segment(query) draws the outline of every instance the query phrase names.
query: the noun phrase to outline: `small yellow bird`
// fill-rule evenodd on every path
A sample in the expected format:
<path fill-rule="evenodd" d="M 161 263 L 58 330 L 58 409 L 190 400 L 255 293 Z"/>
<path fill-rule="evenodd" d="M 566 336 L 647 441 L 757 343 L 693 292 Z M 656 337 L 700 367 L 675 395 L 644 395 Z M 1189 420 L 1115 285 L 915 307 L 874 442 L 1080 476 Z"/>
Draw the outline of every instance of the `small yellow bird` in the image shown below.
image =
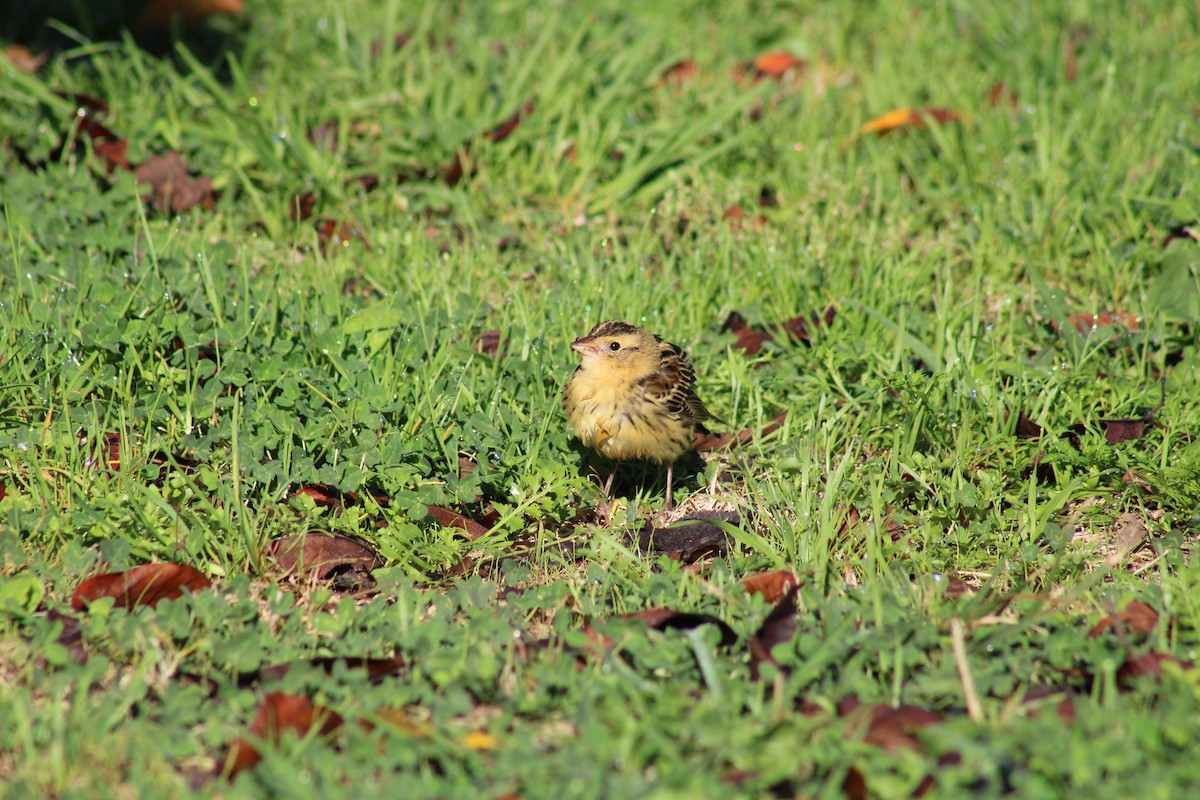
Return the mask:
<path fill-rule="evenodd" d="M 637 326 L 615 320 L 598 324 L 587 334 L 570 345 L 583 359 L 564 387 L 563 402 L 568 421 L 582 443 L 615 463 L 603 489 L 607 496 L 620 461 L 629 459 L 646 460 L 667 464 L 665 509 L 672 509 L 672 474 L 674 461 L 694 446 L 694 434 L 699 424 L 712 417 L 693 389 L 694 371 L 687 355 L 678 345 L 671 344 Z"/>

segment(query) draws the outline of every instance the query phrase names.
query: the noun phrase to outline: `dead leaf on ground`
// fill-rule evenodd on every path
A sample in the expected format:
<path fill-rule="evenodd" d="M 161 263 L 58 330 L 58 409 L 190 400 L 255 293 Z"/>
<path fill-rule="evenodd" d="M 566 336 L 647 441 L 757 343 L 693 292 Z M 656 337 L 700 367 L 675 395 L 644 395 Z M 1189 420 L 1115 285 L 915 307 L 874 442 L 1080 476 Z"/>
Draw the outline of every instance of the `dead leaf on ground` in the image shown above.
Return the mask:
<path fill-rule="evenodd" d="M 488 330 L 480 333 L 475 342 L 474 349 L 494 359 L 503 357 L 507 354 L 502 351 L 503 336 L 499 330 Z"/>
<path fill-rule="evenodd" d="M 1174 240 L 1179 239 L 1195 242 L 1200 242 L 1200 222 L 1193 222 L 1188 224 L 1175 226 L 1169 229 L 1160 242 L 1160 246 L 1164 248 L 1168 247 Z"/>
<path fill-rule="evenodd" d="M 48 61 L 48 54 L 44 53 L 35 54 L 23 45 L 15 44 L 4 48 L 4 55 L 17 71 L 28 73 L 34 73 Z"/>
<path fill-rule="evenodd" d="M 713 524 L 712 519 L 737 525 L 740 519 L 736 512 L 718 512 L 691 514 L 676 520 L 667 526 L 659 528 L 649 521 L 643 527 L 638 536 L 639 549 L 643 552 L 652 551 L 666 554 L 688 564 L 712 555 L 728 554 L 729 536 L 719 525 Z"/>
<path fill-rule="evenodd" d="M 343 718 L 334 712 L 316 705 L 311 698 L 302 695 L 279 692 L 270 692 L 264 698 L 248 729 L 247 735 L 232 742 L 221 772 L 231 780 L 241 772 L 254 767 L 263 759 L 259 746 L 272 746 L 278 743 L 286 730 L 301 738 L 315 727 L 321 736 L 328 736 L 343 726 Z"/>
<path fill-rule="evenodd" d="M 1113 552 L 1106 560 L 1106 565 L 1111 568 L 1119 566 L 1126 556 L 1138 548 L 1149 537 L 1149 531 L 1142 516 L 1132 511 L 1128 511 L 1121 514 L 1115 524 L 1115 547 Z"/>
<path fill-rule="evenodd" d="M 337 669 L 344 669 L 348 671 L 363 670 L 370 682 L 377 683 L 384 678 L 397 674 L 408 667 L 409 663 L 406 659 L 399 657 L 382 658 L 339 656 L 330 656 L 307 659 L 264 667 L 238 675 L 238 687 L 245 689 L 264 682 L 277 682 L 294 669 L 304 666 L 314 667 L 323 671 L 328 675 L 333 675 Z"/>
<path fill-rule="evenodd" d="M 137 182 L 151 185 L 151 193 L 146 198 L 149 203 L 161 211 L 180 213 L 202 205 L 211 209 L 214 198 L 212 182 L 209 177 L 192 177 L 182 155 L 176 151 L 170 151 L 149 158 L 133 171 Z"/>
<path fill-rule="evenodd" d="M 988 105 L 992 108 L 999 108 L 1006 107 L 1012 110 L 1017 110 L 1019 106 L 1019 101 L 1015 91 L 1010 88 L 1003 80 L 998 80 L 992 86 L 989 91 L 988 98 Z"/>
<path fill-rule="evenodd" d="M 752 574 L 745 577 L 740 581 L 748 594 L 761 596 L 769 603 L 773 604 L 783 599 L 799 582 L 798 577 L 795 572 L 788 570 L 775 570 Z"/>
<path fill-rule="evenodd" d="M 753 60 L 752 65 L 755 75 L 781 80 L 790 73 L 803 70 L 807 64 L 806 60 L 797 57 L 785 51 L 770 51 L 759 55 Z"/>
<path fill-rule="evenodd" d="M 83 611 L 92 603 L 102 598 L 111 597 L 115 599 L 115 605 L 130 610 L 139 605 L 154 607 L 162 600 L 179 598 L 185 590 L 193 592 L 212 586 L 210 580 L 192 566 L 169 563 L 154 563 L 139 566 L 127 571 L 102 574 L 88 579 L 79 585 L 72 596 L 71 607 L 77 611 Z"/>
<path fill-rule="evenodd" d="M 798 586 L 794 586 L 787 590 L 783 597 L 774 607 L 749 642 L 751 676 L 756 682 L 760 677 L 762 663 L 770 664 L 778 668 L 779 664 L 770 651 L 777 645 L 791 642 L 798 627 L 798 606 L 797 602 Z"/>
<path fill-rule="evenodd" d="M 324 218 L 317 221 L 314 226 L 316 231 L 319 252 L 323 255 L 328 255 L 331 248 L 335 246 L 345 247 L 356 241 L 360 241 L 370 250 L 370 245 L 365 232 L 361 226 L 353 222 L 346 222 L 328 218 Z"/>
<path fill-rule="evenodd" d="M 56 92 L 61 96 L 75 104 L 75 112 L 73 118 L 73 133 L 64 134 L 61 143 L 51 155 L 52 160 L 60 160 L 68 144 L 73 141 L 77 147 L 82 140 L 90 142 L 94 153 L 105 163 L 107 173 L 112 173 L 117 167 L 128 170 L 131 166 L 127 158 L 127 141 L 120 137 L 102 122 L 108 115 L 110 106 L 103 100 L 91 95 L 76 93 Z"/>
<path fill-rule="evenodd" d="M 1018 417 L 1016 429 L 1016 436 L 1021 439 L 1029 439 L 1033 440 L 1040 439 L 1044 432 L 1042 427 L 1030 419 L 1024 411 L 1020 411 Z"/>
<path fill-rule="evenodd" d="M 769 419 L 767 424 L 759 431 L 749 428 L 733 433 L 696 432 L 694 439 L 694 447 L 696 451 L 702 453 L 722 448 L 727 446 L 734 447 L 753 440 L 756 435 L 764 437 L 781 427 L 786 419 L 786 412 L 780 412 Z"/>
<path fill-rule="evenodd" d="M 725 210 L 722 216 L 723 220 L 729 223 L 731 229 L 735 231 L 747 230 L 754 231 L 760 231 L 764 229 L 768 221 L 765 215 L 757 214 L 749 216 L 745 214 L 740 205 L 732 205 Z"/>
<path fill-rule="evenodd" d="M 313 531 L 305 534 L 296 534 L 274 539 L 266 545 L 264 552 L 284 575 L 298 577 L 313 574 L 319 581 L 337 577 L 339 585 L 361 584 L 370 582 L 370 572 L 383 564 L 373 547 L 363 539 L 345 534 Z"/>
<path fill-rule="evenodd" d="M 170 31 L 176 18 L 185 24 L 193 24 L 215 15 L 239 16 L 245 11 L 243 0 L 149 0 L 134 23 L 133 32 L 140 34 L 161 33 Z"/>
<path fill-rule="evenodd" d="M 1157 626 L 1159 619 L 1158 613 L 1150 606 L 1144 602 L 1134 601 L 1121 612 L 1108 616 L 1098 622 L 1088 633 L 1089 638 L 1094 638 L 1109 633 L 1125 638 L 1146 636 L 1153 632 Z"/>
<path fill-rule="evenodd" d="M 731 312 L 720 329 L 722 333 L 733 332 L 737 339 L 734 345 L 748 356 L 753 356 L 760 352 L 765 342 L 774 339 L 777 332 L 783 331 L 791 342 L 807 344 L 811 343 L 812 329 L 830 325 L 836 317 L 836 311 L 831 305 L 823 312 L 814 312 L 806 316 L 797 316 L 780 324 L 757 327 L 750 326 L 738 311 Z"/>
<path fill-rule="evenodd" d="M 1180 671 L 1190 671 L 1194 665 L 1190 662 L 1173 655 L 1165 653 L 1152 652 L 1128 656 L 1116 673 L 1118 682 L 1127 687 L 1135 680 L 1145 678 L 1153 680 L 1160 680 L 1166 670 L 1166 665 L 1172 665 Z"/>
<path fill-rule="evenodd" d="M 699 76 L 699 71 L 692 59 L 685 59 L 675 63 L 663 71 L 656 83 L 657 88 L 667 87 L 678 89 L 695 79 Z"/>
<path fill-rule="evenodd" d="M 478 164 L 472 158 L 471 142 L 467 142 L 456 150 L 452 159 L 433 172 L 446 185 L 454 187 L 465 177 L 470 178 L 478 171 Z M 532 101 L 527 101 L 505 120 L 483 134 L 483 138 L 493 143 L 503 142 L 518 128 L 522 121 L 534 112 L 535 106 Z"/>
<path fill-rule="evenodd" d="M 874 134 L 881 136 L 900 130 L 911 130 L 924 128 L 930 119 L 939 125 L 946 125 L 961 121 L 963 117 L 957 110 L 938 107 L 926 107 L 922 108 L 902 107 L 883 114 L 863 124 L 856 133 L 844 143 L 843 148 L 868 135 Z"/>
<path fill-rule="evenodd" d="M 489 529 L 476 521 L 450 509 L 438 506 L 427 506 L 428 516 L 444 527 L 458 529 L 464 531 L 469 539 L 473 541 L 487 534 Z"/>
<path fill-rule="evenodd" d="M 1132 314 L 1114 314 L 1110 312 L 1099 312 L 1097 313 L 1082 313 L 1070 315 L 1066 320 L 1080 334 L 1086 336 L 1105 328 L 1121 328 L 1130 332 L 1135 332 L 1139 329 L 1137 317 Z M 1060 326 L 1056 320 L 1050 320 L 1051 326 L 1056 332 L 1060 330 Z"/>

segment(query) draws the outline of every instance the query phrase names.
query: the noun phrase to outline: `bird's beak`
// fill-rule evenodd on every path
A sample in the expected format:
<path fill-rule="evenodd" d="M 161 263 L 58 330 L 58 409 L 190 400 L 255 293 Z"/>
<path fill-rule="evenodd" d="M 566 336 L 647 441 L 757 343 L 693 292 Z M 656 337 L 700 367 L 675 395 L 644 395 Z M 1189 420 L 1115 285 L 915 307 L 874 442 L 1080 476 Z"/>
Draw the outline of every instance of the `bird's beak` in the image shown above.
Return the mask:
<path fill-rule="evenodd" d="M 571 345 L 572 349 L 581 355 L 586 355 L 590 353 L 594 353 L 596 349 L 594 345 L 595 338 L 591 336 L 585 336 L 574 341 Z"/>

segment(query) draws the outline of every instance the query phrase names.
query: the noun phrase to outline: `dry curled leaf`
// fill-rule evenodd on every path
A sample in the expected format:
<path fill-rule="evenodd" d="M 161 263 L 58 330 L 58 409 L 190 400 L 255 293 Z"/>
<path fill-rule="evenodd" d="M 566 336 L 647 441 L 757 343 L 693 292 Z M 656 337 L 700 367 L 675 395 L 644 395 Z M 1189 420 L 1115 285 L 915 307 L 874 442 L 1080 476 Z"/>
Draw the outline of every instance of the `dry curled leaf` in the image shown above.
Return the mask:
<path fill-rule="evenodd" d="M 29 73 L 34 73 L 49 59 L 46 53 L 35 54 L 23 45 L 15 44 L 4 48 L 4 55 L 13 67 L 22 72 Z"/>
<path fill-rule="evenodd" d="M 722 448 L 728 446 L 737 446 L 752 440 L 757 435 L 761 437 L 770 434 L 782 426 L 786 418 L 786 412 L 780 412 L 769 419 L 767 424 L 759 431 L 749 428 L 743 430 L 736 433 L 715 433 L 707 431 L 698 431 L 694 437 L 694 446 L 697 452 L 705 452 Z"/>
<path fill-rule="evenodd" d="M 314 531 L 303 534 L 295 534 L 275 539 L 268 543 L 264 551 L 265 555 L 273 560 L 277 568 L 286 575 L 302 576 L 312 573 L 320 580 L 328 579 L 336 573 L 351 571 L 365 577 L 382 562 L 372 546 L 363 539 L 345 534 Z"/>
<path fill-rule="evenodd" d="M 134 32 L 143 34 L 169 31 L 177 18 L 185 24 L 191 24 L 216 15 L 238 16 L 244 12 L 244 0 L 149 0 L 133 25 Z"/>
<path fill-rule="evenodd" d="M 1101 620 L 1089 631 L 1088 636 L 1094 638 L 1109 633 L 1123 637 L 1144 636 L 1150 634 L 1156 628 L 1159 618 L 1158 613 L 1149 605 L 1138 600 L 1129 604 L 1124 611 L 1108 616 Z"/>
<path fill-rule="evenodd" d="M 745 577 L 739 582 L 744 586 L 747 593 L 752 595 L 756 594 L 761 596 L 769 603 L 773 604 L 784 598 L 788 592 L 798 585 L 798 576 L 790 570 L 776 570 L 757 573 Z"/>
<path fill-rule="evenodd" d="M 231 779 L 241 772 L 254 767 L 263 759 L 259 745 L 273 745 L 279 742 L 284 732 L 288 731 L 302 737 L 315 727 L 322 736 L 327 736 L 338 730 L 343 724 L 342 718 L 334 712 L 318 706 L 309 698 L 303 695 L 272 692 L 265 696 L 248 729 L 248 735 L 233 741 L 225 760 L 223 772 Z"/>
<path fill-rule="evenodd" d="M 473 541 L 488 533 L 488 528 L 476 521 L 450 509 L 438 506 L 427 506 L 428 516 L 444 527 L 460 529 L 465 532 L 468 538 Z"/>
<path fill-rule="evenodd" d="M 79 585 L 72 596 L 71 605 L 74 610 L 83 611 L 92 603 L 102 598 L 111 597 L 115 599 L 115 604 L 126 609 L 131 609 L 139 605 L 155 607 L 161 600 L 179 598 L 185 590 L 193 592 L 211 586 L 209 579 L 192 566 L 169 563 L 154 563 L 136 567 L 127 571 L 103 574 L 87 579 Z"/>
<path fill-rule="evenodd" d="M 798 626 L 797 616 L 798 610 L 797 600 L 798 586 L 794 586 L 787 590 L 782 599 L 777 603 L 749 642 L 751 677 L 757 681 L 760 677 L 761 665 L 765 663 L 778 667 L 778 662 L 772 654 L 772 649 L 779 644 L 790 642 L 793 638 Z"/>
<path fill-rule="evenodd" d="M 138 183 L 150 184 L 151 191 L 146 201 L 160 210 L 172 213 L 180 213 L 200 205 L 211 208 L 214 199 L 212 181 L 207 177 L 192 177 L 181 154 L 175 151 L 169 151 L 163 154 L 152 156 L 135 169 L 134 174 Z"/>
<path fill-rule="evenodd" d="M 685 59 L 675 63 L 662 72 L 656 84 L 658 88 L 667 87 L 677 89 L 692 81 L 699 76 L 699 71 L 692 59 Z"/>
<path fill-rule="evenodd" d="M 784 51 L 771 51 L 757 55 L 752 64 L 753 70 L 757 76 L 768 77 L 778 80 L 783 78 L 790 72 L 803 69 L 806 64 L 805 60 Z"/>
<path fill-rule="evenodd" d="M 960 113 L 952 109 L 936 107 L 915 108 L 902 107 L 883 114 L 863 124 L 856 133 L 846 144 L 849 144 L 870 134 L 883 135 L 899 130 L 909 130 L 925 127 L 928 120 L 944 125 L 960 121 L 963 117 Z"/>

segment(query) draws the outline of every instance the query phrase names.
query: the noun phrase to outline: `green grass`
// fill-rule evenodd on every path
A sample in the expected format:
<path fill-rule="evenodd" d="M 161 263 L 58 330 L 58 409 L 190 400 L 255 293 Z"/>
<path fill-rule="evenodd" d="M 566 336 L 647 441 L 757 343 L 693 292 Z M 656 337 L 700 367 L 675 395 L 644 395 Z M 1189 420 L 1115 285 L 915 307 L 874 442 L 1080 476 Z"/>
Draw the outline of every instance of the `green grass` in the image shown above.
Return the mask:
<path fill-rule="evenodd" d="M 6 98 L 0 110 L 0 657 L 0 796 L 307 796 L 352 785 L 364 796 L 606 797 L 837 796 L 856 771 L 875 796 L 908 796 L 929 773 L 944 796 L 1182 796 L 1200 784 L 1197 672 L 1167 666 L 1159 680 L 1120 672 L 1131 653 L 1200 659 L 1200 568 L 1190 556 L 1200 529 L 1199 251 L 1194 238 L 1162 243 L 1170 229 L 1200 220 L 1197 15 L 1188 4 L 1062 2 L 982 9 L 971 3 L 629 4 L 425 4 L 266 0 L 154 55 L 127 40 L 79 43 L 28 76 L 0 63 Z M 558 400 L 575 359 L 568 342 L 609 317 L 636 322 L 687 348 L 697 366 L 699 394 L 730 430 L 757 429 L 787 411 L 779 430 L 693 464 L 675 500 L 738 511 L 731 552 L 696 569 L 636 548 L 636 533 L 663 502 L 660 472 L 628 470 L 611 526 L 594 524 L 597 461 L 572 442 Z M 102 97 L 134 164 L 174 148 L 219 191 L 214 206 L 171 214 L 147 204 L 129 171 L 108 172 L 87 141 L 58 152 L 75 108 L 57 92 Z M 58 641 L 73 590 L 85 577 L 156 560 L 193 564 L 220 588 L 130 613 L 101 602 L 80 615 L 84 664 Z M 359 534 L 381 553 L 376 589 L 355 595 L 279 575 L 263 552 L 269 539 L 313 529 Z M 206 780 L 270 690 L 304 693 L 349 721 L 334 739 L 285 737 L 231 784 Z M 755 682 L 746 645 L 771 610 L 737 581 L 769 567 L 799 574 L 797 629 Z M 947 718 L 918 732 L 919 749 L 881 750 L 838 705 L 844 699 L 935 709 Z M 732 310 L 762 327 L 833 307 L 837 315 L 804 345 L 779 336 L 749 358 L 720 327 Z M 898 106 L 955 108 L 962 122 L 855 139 L 860 125 Z M 724 649 L 714 625 L 658 632 L 616 616 L 659 606 L 716 616 L 739 637 Z M 1087 637 L 1091 625 L 1138 599 L 1160 614 L 1149 635 Z M 778 48 L 807 59 L 807 68 L 783 82 L 733 80 L 755 55 Z M 402 673 L 371 684 L 358 670 L 316 671 L 307 659 L 399 655 L 409 661 Z M 491 502 L 496 524 L 476 542 L 426 519 L 431 504 L 480 519 Z M 952 648 L 951 619 L 965 621 L 967 663 L 982 705 L 974 720 Z M 1147 540 L 1112 564 L 1116 519 L 1128 511 L 1147 525 Z M 362 498 L 339 512 L 294 495 L 300 484 L 328 484 Z M 1109 444 L 1102 420 L 1139 418 L 1160 402 L 1142 438 Z M 1072 314 L 1132 315 L 1137 325 L 1074 329 Z M 664 69 L 692 58 L 699 75 L 679 88 L 657 85 Z M 1026 701 L 1048 687 L 1074 697 L 1073 722 L 1054 713 L 1062 694 Z M 351 226 L 358 236 L 322 243 L 320 220 Z M 507 137 L 486 135 L 530 102 L 533 109 Z M 500 330 L 502 357 L 479 352 L 480 334 Z M 467 170 L 455 186 L 437 178 L 459 154 Z M 1045 430 L 1040 440 L 1016 435 L 1021 412 Z M 313 196 L 313 218 L 297 222 L 291 211 L 300 195 Z M 1017 101 L 992 107 L 988 93 L 1000 80 Z M 975 590 L 954 600 L 943 591 L 953 577 Z M 494 747 L 467 746 L 478 731 L 495 736 Z M 612 639 L 607 649 L 588 639 L 589 624 Z M 282 678 L 255 670 L 297 662 Z M 765 186 L 779 203 L 758 207 Z"/>

